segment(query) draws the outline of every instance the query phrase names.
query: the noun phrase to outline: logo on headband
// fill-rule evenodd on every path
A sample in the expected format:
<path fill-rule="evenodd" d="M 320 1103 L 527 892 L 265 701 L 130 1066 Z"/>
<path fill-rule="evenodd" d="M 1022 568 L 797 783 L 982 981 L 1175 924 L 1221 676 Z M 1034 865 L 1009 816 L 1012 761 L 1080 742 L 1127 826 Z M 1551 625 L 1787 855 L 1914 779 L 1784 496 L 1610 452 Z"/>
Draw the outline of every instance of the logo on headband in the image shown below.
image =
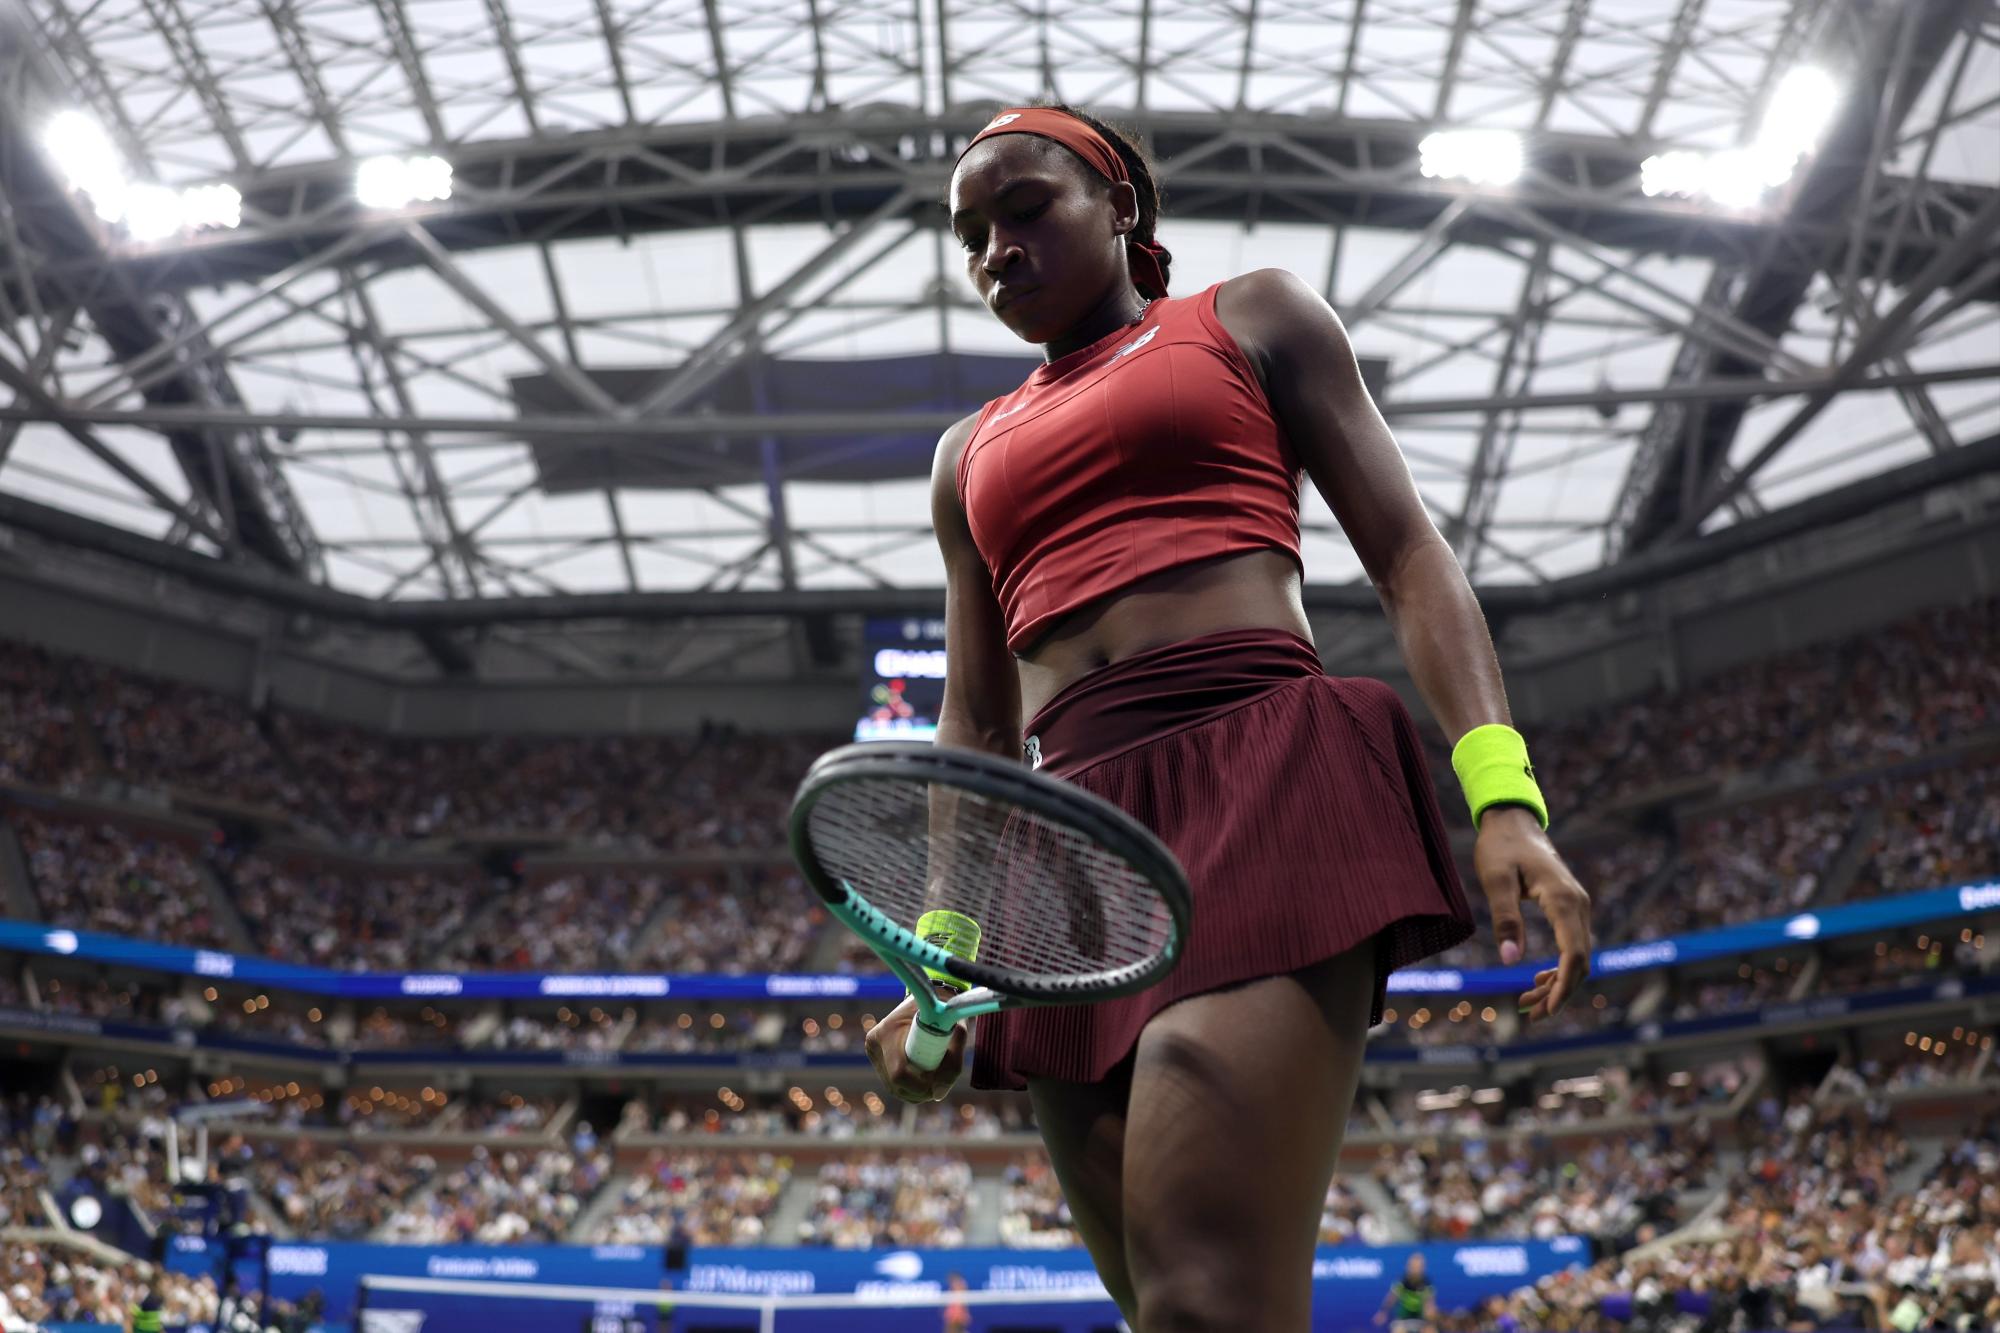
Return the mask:
<path fill-rule="evenodd" d="M 1002 127 L 1020 118 L 1020 113 L 1006 113 L 995 118 L 981 133 Z"/>

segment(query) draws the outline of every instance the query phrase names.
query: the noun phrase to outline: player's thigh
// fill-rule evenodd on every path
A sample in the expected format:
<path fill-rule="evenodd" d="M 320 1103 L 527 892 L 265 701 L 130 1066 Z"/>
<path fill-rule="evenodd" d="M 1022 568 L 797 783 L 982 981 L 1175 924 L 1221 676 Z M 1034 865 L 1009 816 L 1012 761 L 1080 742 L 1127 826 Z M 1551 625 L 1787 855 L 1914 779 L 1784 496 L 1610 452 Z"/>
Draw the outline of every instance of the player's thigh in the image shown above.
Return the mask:
<path fill-rule="evenodd" d="M 1371 942 L 1309 969 L 1190 998 L 1165 1009 L 1148 1024 L 1137 1047 L 1125 1137 L 1123 1216 L 1127 1264 L 1140 1306 L 1140 1331 L 1253 1327 L 1273 1333 L 1305 1330 L 1310 1320 L 1311 1262 L 1324 1200 L 1355 1093 L 1375 983 L 1375 950 Z"/>
<path fill-rule="evenodd" d="M 1037 1122 L 1076 1229 L 1091 1254 L 1103 1282 L 1129 1318 L 1132 1313 L 1130 1276 L 1126 1273 L 1123 1202 L 1123 1168 L 1131 1063 L 1128 1057 L 1102 1083 L 1084 1084 L 1045 1079 L 1029 1079 L 1029 1092 Z"/>

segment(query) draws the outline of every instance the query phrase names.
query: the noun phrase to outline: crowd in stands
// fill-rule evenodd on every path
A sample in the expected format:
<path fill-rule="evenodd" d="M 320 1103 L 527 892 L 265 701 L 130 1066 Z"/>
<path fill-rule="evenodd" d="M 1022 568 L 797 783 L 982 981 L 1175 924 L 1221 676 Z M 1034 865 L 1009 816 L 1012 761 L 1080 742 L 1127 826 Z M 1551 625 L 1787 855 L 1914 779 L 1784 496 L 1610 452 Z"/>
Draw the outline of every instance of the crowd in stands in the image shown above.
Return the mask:
<path fill-rule="evenodd" d="M 1425 1239 L 1458 1240 L 1475 1234 L 1545 1238 L 1561 1234 L 1613 1234 L 1619 1228 L 1670 1209 L 1677 1194 L 1702 1183 L 1715 1164 L 1711 1126 L 1698 1119 L 1674 1126 L 1658 1124 L 1649 1136 L 1601 1136 L 1564 1149 L 1537 1133 L 1500 1137 L 1442 1138 L 1400 1148 L 1385 1147 L 1375 1173 Z"/>
<path fill-rule="evenodd" d="M 138 1260 L 112 1262 L 72 1246 L 0 1245 L 0 1333 L 32 1333 L 45 1323 L 78 1322 L 126 1328 L 128 1313 L 141 1298 L 155 1296 L 168 1328 L 215 1320 L 221 1297 L 212 1279 L 170 1273 Z"/>
<path fill-rule="evenodd" d="M 1972 973 L 1988 955 L 1988 941 L 1984 932 L 1971 925 L 1952 931 L 1929 930 L 1904 932 L 1900 938 L 1882 939 L 1863 952 L 1836 956 L 1825 961 L 1817 982 L 1817 989 L 1829 993 L 1898 988 L 1920 985 L 1948 975 Z"/>
<path fill-rule="evenodd" d="M 1987 762 L 1942 768 L 1930 773 L 1877 782 L 1864 789 L 1868 803 L 1882 812 L 1882 825 L 1869 843 L 1851 897 L 1866 897 L 1935 887 L 2000 872 L 2000 763 Z"/>
<path fill-rule="evenodd" d="M 1319 1231 L 1319 1243 L 1327 1245 L 1351 1244 L 1380 1245 L 1391 1243 L 1392 1234 L 1384 1220 L 1377 1216 L 1340 1176 L 1336 1175 L 1330 1182 L 1322 1212 Z"/>
<path fill-rule="evenodd" d="M 71 787 L 84 770 L 83 757 L 76 750 L 75 711 L 62 683 L 74 663 L 30 645 L 0 641 L 0 780 L 60 789 Z"/>
<path fill-rule="evenodd" d="M 139 936 L 169 943 L 200 947 L 224 947 L 226 941 L 197 868 L 196 853 L 189 845 L 132 826 L 50 818 L 16 807 L 5 816 L 21 840 L 31 883 L 45 920 L 68 927 Z"/>
<path fill-rule="evenodd" d="M 1647 939 L 1793 913 L 1816 899 L 1823 878 L 1853 829 L 1854 815 L 1849 809 L 1827 805 L 1825 793 L 1816 792 L 1769 809 L 1740 810 L 1696 821 L 1683 829 L 1680 855 L 1668 884 L 1608 937 Z"/>
<path fill-rule="evenodd" d="M 578 874 L 564 875 L 519 887 L 505 909 L 483 916 L 453 950 L 450 965 L 495 970 L 588 970 L 612 966 L 631 956 L 643 926 L 649 921 L 667 889 L 659 874 Z"/>
<path fill-rule="evenodd" d="M 1006 1164 L 1003 1173 L 999 1233 L 1002 1244 L 1018 1248 L 1067 1248 L 1081 1243 L 1054 1169 L 1044 1152 L 1021 1153 Z"/>
<path fill-rule="evenodd" d="M 435 965 L 443 947 L 489 895 L 488 878 L 469 865 L 442 864 L 423 868 L 388 868 L 329 863 L 316 865 L 249 852 L 220 857 L 237 905 L 262 952 L 272 957 L 340 970 L 421 970 Z"/>
<path fill-rule="evenodd" d="M 618 1014 L 596 1007 L 585 1010 L 562 1006 L 555 1015 L 514 1013 L 499 1021 L 477 1046 L 485 1049 L 527 1051 L 576 1050 L 592 1052 L 604 1052 L 616 1049 L 619 1036 L 638 1016 L 630 1007 Z"/>
<path fill-rule="evenodd" d="M 1625 1235 L 1613 1255 L 1591 1266 L 1550 1276 L 1501 1300 L 1474 1320 L 1452 1321 L 1450 1327 L 1490 1327 L 1503 1318 L 1525 1327 L 1595 1331 L 1624 1326 L 1720 1333 L 1749 1329 L 1867 1328 L 1896 1333 L 1987 1333 L 2000 1326 L 2000 1115 L 1949 1143 L 1915 1188 L 1897 1188 L 1896 1175 L 1915 1166 L 1914 1151 L 1883 1104 L 1847 1100 L 1815 1101 L 1801 1090 L 1780 1107 L 1773 1099 L 1757 1108 L 1762 1139 L 1727 1185 L 1725 1209 L 1716 1224 L 1669 1247 L 1627 1248 L 1654 1235 L 1642 1226 Z"/>
<path fill-rule="evenodd" d="M 602 1244 L 662 1244 L 677 1235 L 696 1245 L 754 1245 L 766 1240 L 765 1223 L 793 1172 L 790 1158 L 770 1153 L 683 1153 L 653 1151 L 625 1185 L 615 1208 L 600 1220 L 585 1239 Z"/>
<path fill-rule="evenodd" d="M 670 923 L 645 942 L 634 961 L 640 969 L 676 972 L 768 972 L 796 970 L 829 919 L 800 875 L 789 866 L 755 865 L 740 867 L 727 878 L 711 876 L 693 881 L 677 898 Z"/>
<path fill-rule="evenodd" d="M 420 1196 L 438 1175 L 438 1161 L 425 1151 L 408 1151 L 395 1146 L 372 1147 L 363 1152 L 302 1140 L 239 1150 L 253 1186 L 274 1206 L 285 1226 L 297 1235 L 355 1240 L 368 1238 L 395 1217 L 406 1200 Z"/>
<path fill-rule="evenodd" d="M 1704 972 L 1675 978 L 1672 1018 L 1678 1021 L 1748 1009 L 1789 998 L 1799 984 L 1803 969 L 1803 960 L 1782 956 L 1741 963 L 1729 974 L 1719 976 Z"/>
<path fill-rule="evenodd" d="M 611 1174 L 611 1155 L 599 1148 L 581 1153 L 563 1148 L 491 1150 L 480 1144 L 464 1164 L 440 1168 L 431 1189 L 417 1192 L 390 1213 L 380 1238 L 392 1242 L 440 1244 L 471 1242 L 486 1244 L 560 1242 L 566 1239 L 579 1214 Z"/>
<path fill-rule="evenodd" d="M 1033 1131 L 1032 1116 L 1023 1098 L 960 1092 L 946 1102 L 919 1106 L 891 1105 L 878 1090 L 828 1087 L 816 1095 L 797 1085 L 783 1094 L 742 1094 L 726 1088 L 717 1097 L 669 1094 L 655 1108 L 637 1100 L 627 1105 L 626 1126 L 663 1135 L 711 1135 L 734 1137 L 798 1134 L 831 1139 L 909 1135 L 988 1139 Z"/>
<path fill-rule="evenodd" d="M 227 936 L 195 867 L 210 854 L 259 948 L 275 957 L 334 966 L 405 970 L 433 966 L 754 971 L 797 968 L 810 953 L 827 919 L 783 861 L 782 822 L 797 775 L 833 737 L 752 735 L 715 727 L 687 737 L 424 740 L 379 736 L 272 707 L 259 711 L 212 691 L 0 645 L 0 715 L 17 719 L 0 750 L 0 778 L 75 787 L 82 771 L 136 787 L 197 791 L 270 812 L 299 831 L 345 843 L 502 833 L 619 846 L 638 858 L 665 853 L 770 856 L 769 862 L 565 872 L 524 884 L 496 884 L 470 861 L 375 866 L 322 854 L 185 846 L 136 824 L 62 819 L 16 807 L 6 816 L 22 836 L 45 917 L 62 923 L 218 947 Z M 1587 790 L 1598 808 L 1644 791 L 1738 775 L 1798 781 L 1908 760 L 1994 732 L 2000 655 L 1990 651 L 2000 598 L 1921 614 L 1837 644 L 1819 645 L 1535 730 L 1536 761 L 1551 792 Z M 1835 858 L 1869 822 L 1854 895 L 1930 886 L 1990 870 L 2000 856 L 2000 764 L 1972 759 L 1928 773 L 1873 778 L 1688 821 L 1674 846 L 1656 833 L 1597 832 L 1565 850 L 1595 902 L 1598 940 L 1643 938 L 1782 912 L 1820 901 Z M 1490 965 L 1496 955 L 1483 931 L 1436 965 Z M 874 958 L 843 935 L 828 956 L 834 967 L 875 970 Z M 1553 943 L 1531 909 L 1527 953 L 1545 957 Z M 479 912 L 497 894 L 508 895 L 502 911 Z"/>
<path fill-rule="evenodd" d="M 800 1225 L 799 1244 L 845 1248 L 953 1247 L 964 1244 L 966 1212 L 972 1177 L 971 1166 L 961 1157 L 937 1153 L 903 1154 L 867 1153 L 825 1163 L 819 1170 L 808 1216 Z"/>
<path fill-rule="evenodd" d="M 1929 610 L 1835 643 L 1817 644 L 1705 678 L 1674 694 L 1662 690 L 1536 730 L 1531 740 L 1545 787 L 1590 794 L 1591 801 L 1605 805 L 1654 789 L 1737 774 L 1776 778 L 1884 765 L 2000 729 L 2000 665 L 1992 646 L 2000 638 L 2000 597 Z"/>

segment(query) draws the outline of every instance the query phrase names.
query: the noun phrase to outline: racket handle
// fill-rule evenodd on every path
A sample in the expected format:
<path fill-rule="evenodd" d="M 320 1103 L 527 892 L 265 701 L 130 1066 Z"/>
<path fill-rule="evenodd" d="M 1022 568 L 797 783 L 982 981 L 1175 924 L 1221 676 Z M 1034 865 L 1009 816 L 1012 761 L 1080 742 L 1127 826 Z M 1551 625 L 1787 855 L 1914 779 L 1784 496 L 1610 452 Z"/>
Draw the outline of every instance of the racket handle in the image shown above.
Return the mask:
<path fill-rule="evenodd" d="M 940 1031 L 918 1020 L 912 1022 L 905 1048 L 906 1056 L 914 1067 L 928 1071 L 937 1069 L 948 1051 L 954 1027 Z"/>

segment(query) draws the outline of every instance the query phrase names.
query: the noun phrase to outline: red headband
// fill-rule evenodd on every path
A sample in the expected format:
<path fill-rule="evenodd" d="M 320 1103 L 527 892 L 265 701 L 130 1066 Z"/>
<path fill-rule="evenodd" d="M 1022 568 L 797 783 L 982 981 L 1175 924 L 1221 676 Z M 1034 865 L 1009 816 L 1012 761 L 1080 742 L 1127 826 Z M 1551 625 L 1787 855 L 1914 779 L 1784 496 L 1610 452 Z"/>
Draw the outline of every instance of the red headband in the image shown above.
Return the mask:
<path fill-rule="evenodd" d="M 985 139 L 1003 134 L 1024 133 L 1040 136 L 1065 145 L 1110 182 L 1131 182 L 1123 158 L 1102 135 L 1085 122 L 1068 113 L 1051 108 L 1023 107 L 1004 109 L 968 142 L 965 151 Z M 1161 262 L 1168 252 L 1158 245 L 1127 239 L 1128 267 L 1139 294 L 1155 300 L 1167 296 L 1167 282 Z"/>

